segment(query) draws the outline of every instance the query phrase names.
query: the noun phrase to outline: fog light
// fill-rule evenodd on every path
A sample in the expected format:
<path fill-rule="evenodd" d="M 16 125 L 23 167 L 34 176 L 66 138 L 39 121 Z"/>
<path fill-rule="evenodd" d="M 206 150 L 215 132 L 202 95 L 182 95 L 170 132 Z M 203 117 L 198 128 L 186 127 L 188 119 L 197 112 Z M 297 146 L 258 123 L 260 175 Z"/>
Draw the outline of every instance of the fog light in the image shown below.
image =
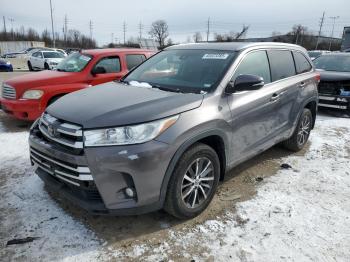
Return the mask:
<path fill-rule="evenodd" d="M 135 195 L 134 189 L 130 188 L 126 188 L 125 191 L 125 193 L 128 197 L 133 198 Z"/>

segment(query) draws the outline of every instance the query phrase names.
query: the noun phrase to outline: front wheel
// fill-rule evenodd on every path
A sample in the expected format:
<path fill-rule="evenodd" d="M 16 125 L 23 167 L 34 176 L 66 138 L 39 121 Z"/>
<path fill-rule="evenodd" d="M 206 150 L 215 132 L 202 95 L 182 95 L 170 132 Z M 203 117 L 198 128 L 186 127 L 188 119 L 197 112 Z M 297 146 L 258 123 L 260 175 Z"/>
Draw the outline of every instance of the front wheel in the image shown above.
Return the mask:
<path fill-rule="evenodd" d="M 46 70 L 50 70 L 50 68 L 48 64 L 46 62 L 44 65 L 44 69 Z"/>
<path fill-rule="evenodd" d="M 28 61 L 28 65 L 29 71 L 34 71 L 32 65 L 30 61 Z"/>
<path fill-rule="evenodd" d="M 212 148 L 204 144 L 198 143 L 194 145 L 183 154 L 176 166 L 169 182 L 164 209 L 169 213 L 179 218 L 184 219 L 192 218 L 204 211 L 211 201 L 215 193 L 219 181 L 220 173 L 220 164 L 218 156 Z"/>
<path fill-rule="evenodd" d="M 300 117 L 296 128 L 292 136 L 287 140 L 283 142 L 283 145 L 288 149 L 296 152 L 302 149 L 308 140 L 311 130 L 313 121 L 313 117 L 311 112 L 308 108 L 304 108 L 302 113 Z"/>

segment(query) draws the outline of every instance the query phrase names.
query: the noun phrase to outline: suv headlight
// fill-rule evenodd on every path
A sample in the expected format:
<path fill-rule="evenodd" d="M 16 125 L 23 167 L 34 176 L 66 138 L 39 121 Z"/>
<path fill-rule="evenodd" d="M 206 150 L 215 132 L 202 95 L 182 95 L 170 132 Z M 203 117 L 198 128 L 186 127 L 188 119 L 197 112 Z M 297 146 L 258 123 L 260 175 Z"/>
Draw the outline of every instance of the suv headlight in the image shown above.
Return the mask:
<path fill-rule="evenodd" d="M 171 117 L 151 122 L 136 125 L 121 127 L 103 129 L 93 130 L 84 131 L 84 142 L 86 147 L 99 146 L 119 145 L 138 144 L 142 143 L 147 142 L 155 138 L 175 123 L 180 115 L 176 115 Z"/>
<path fill-rule="evenodd" d="M 41 90 L 28 90 L 27 92 L 26 90 L 22 96 L 23 99 L 37 99 L 41 98 L 44 92 Z"/>

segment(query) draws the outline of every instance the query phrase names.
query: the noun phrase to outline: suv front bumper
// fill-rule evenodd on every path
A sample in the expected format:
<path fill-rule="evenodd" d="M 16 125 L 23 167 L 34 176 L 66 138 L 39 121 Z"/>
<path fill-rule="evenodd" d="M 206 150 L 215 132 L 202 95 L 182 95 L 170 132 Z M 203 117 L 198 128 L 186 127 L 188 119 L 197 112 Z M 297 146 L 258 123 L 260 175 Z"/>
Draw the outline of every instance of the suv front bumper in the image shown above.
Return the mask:
<path fill-rule="evenodd" d="M 37 165 L 36 172 L 49 188 L 61 194 L 74 203 L 92 213 L 97 214 L 129 215 L 146 213 L 162 208 L 163 202 L 161 198 L 161 193 L 164 177 L 170 161 L 175 153 L 175 149 L 169 145 L 165 143 L 157 141 L 151 141 L 143 144 L 123 146 L 95 147 L 85 148 L 83 154 L 74 154 L 63 150 L 38 135 L 38 130 L 34 127 L 30 134 L 29 140 L 31 151 L 31 163 Z M 89 174 L 79 174 L 87 177 L 91 175 L 92 179 L 83 181 L 74 178 L 74 174 L 70 173 L 61 164 L 79 169 L 88 168 Z M 135 193 L 135 197 L 130 197 L 125 193 L 126 188 L 132 188 Z M 63 174 L 69 173 L 70 176 L 61 175 L 63 170 Z"/>

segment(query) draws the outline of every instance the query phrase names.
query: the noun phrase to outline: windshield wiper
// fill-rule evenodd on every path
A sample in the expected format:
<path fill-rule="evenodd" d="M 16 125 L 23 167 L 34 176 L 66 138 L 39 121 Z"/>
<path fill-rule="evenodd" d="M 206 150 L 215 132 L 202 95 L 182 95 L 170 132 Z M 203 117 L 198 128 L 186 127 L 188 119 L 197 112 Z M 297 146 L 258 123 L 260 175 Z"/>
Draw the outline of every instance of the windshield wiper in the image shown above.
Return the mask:
<path fill-rule="evenodd" d="M 160 90 L 165 91 L 180 93 L 182 91 L 178 88 L 172 88 L 161 86 L 157 84 L 151 84 L 152 86 L 152 88 L 156 88 Z"/>
<path fill-rule="evenodd" d="M 68 72 L 66 70 L 62 69 L 56 68 L 57 71 L 64 72 Z"/>

